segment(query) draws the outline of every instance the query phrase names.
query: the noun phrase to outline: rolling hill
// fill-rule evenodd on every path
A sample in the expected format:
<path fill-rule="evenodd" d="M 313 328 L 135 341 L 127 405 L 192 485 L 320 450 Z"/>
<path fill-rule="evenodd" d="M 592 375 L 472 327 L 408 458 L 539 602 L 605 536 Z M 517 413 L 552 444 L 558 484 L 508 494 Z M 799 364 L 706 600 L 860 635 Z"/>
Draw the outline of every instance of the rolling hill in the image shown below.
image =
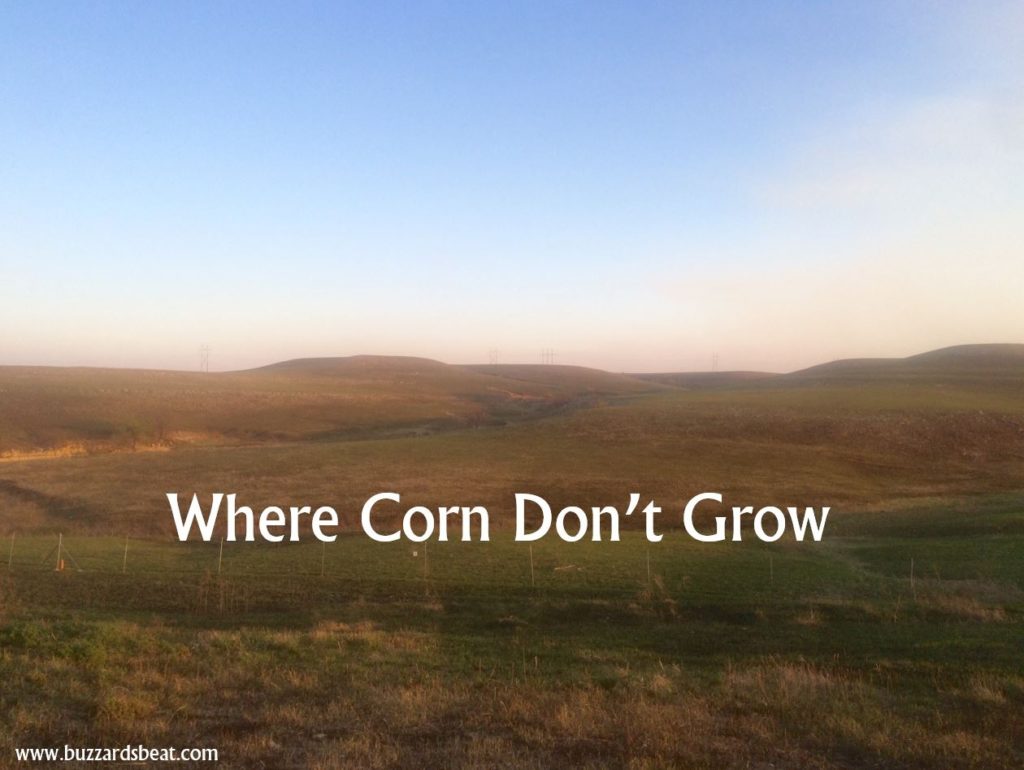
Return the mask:
<path fill-rule="evenodd" d="M 7 453 L 0 477 L 0 505 L 6 518 L 22 527 L 52 527 L 57 521 L 101 532 L 149 533 L 168 524 L 160 494 L 167 489 L 245 489 L 264 504 L 285 499 L 335 500 L 348 512 L 383 485 L 409 492 L 430 505 L 470 498 L 501 512 L 515 490 L 532 490 L 557 503 L 616 500 L 639 488 L 670 502 L 695 489 L 718 488 L 750 501 L 771 496 L 865 507 L 901 499 L 1019 490 L 1024 472 L 1024 374 L 1014 377 L 1016 349 L 931 354 L 881 363 L 829 364 L 806 373 L 753 378 L 688 375 L 701 386 L 674 387 L 596 370 L 555 366 L 453 366 L 425 359 L 376 357 L 293 360 L 253 370 L 219 374 L 149 371 L 0 367 L 0 445 Z M 989 378 L 975 374 L 979 357 L 1001 375 Z M 91 455 L 40 462 L 19 461 L 66 455 Z"/>
<path fill-rule="evenodd" d="M 756 371 L 713 371 L 711 372 L 681 372 L 645 373 L 630 375 L 634 378 L 649 382 L 675 387 L 689 389 L 710 389 L 742 385 L 760 381 L 773 379 L 779 375 L 773 373 Z"/>
<path fill-rule="evenodd" d="M 792 379 L 901 379 L 905 380 L 929 379 L 935 382 L 978 380 L 993 382 L 1008 380 L 1024 381 L 1024 344 L 978 344 L 947 347 L 903 358 L 879 358 L 843 359 L 818 365 L 786 375 Z"/>
<path fill-rule="evenodd" d="M 460 367 L 461 369 L 495 377 L 508 381 L 569 391 L 580 394 L 613 395 L 646 392 L 657 389 L 652 383 L 634 375 L 618 374 L 588 367 L 559 365 L 498 364 L 490 365 L 472 365 Z"/>
<path fill-rule="evenodd" d="M 658 389 L 657 385 L 599 371 L 565 367 L 507 368 L 461 367 L 421 358 L 370 356 L 340 358 L 297 359 L 251 370 L 223 373 L 44 367 L 0 367 L 0 456 L 55 455 L 126 449 L 164 449 L 185 444 L 239 444 L 429 433 L 446 429 L 504 423 L 585 405 L 597 397 L 630 394 Z"/>
<path fill-rule="evenodd" d="M 457 429 L 500 426 L 640 399 L 688 416 L 691 431 L 699 435 L 760 436 L 796 431 L 793 411 L 831 419 L 855 413 L 879 418 L 896 413 L 1019 413 L 1024 402 L 1024 345 L 976 345 L 947 348 L 900 359 L 843 359 L 781 376 L 757 372 L 711 372 L 626 375 L 581 367 L 546 365 L 451 365 L 424 358 L 373 356 L 297 359 L 249 370 L 221 373 L 43 367 L 0 367 L 0 458 L 13 459 L 133 450 L 166 450 L 190 445 L 229 446 L 427 435 Z M 860 435 L 864 420 L 856 425 L 834 426 L 820 435 Z M 920 429 L 921 436 L 943 432 L 932 426 Z"/>

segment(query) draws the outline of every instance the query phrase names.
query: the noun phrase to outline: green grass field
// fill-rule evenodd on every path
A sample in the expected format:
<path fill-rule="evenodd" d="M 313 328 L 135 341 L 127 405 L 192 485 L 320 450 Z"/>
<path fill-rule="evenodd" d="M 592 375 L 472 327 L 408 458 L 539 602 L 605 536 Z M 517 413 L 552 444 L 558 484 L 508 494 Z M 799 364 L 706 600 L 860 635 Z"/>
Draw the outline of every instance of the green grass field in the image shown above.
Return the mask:
<path fill-rule="evenodd" d="M 0 409 L 26 435 L 58 437 L 31 444 L 39 459 L 7 458 L 0 471 L 0 767 L 18 746 L 216 746 L 223 767 L 471 767 L 1014 768 L 1024 765 L 1024 385 L 1013 358 L 989 379 L 926 357 L 929 375 L 858 368 L 856 376 L 765 378 L 691 389 L 640 386 L 628 378 L 573 372 L 467 370 L 486 393 L 494 377 L 546 390 L 532 408 L 517 411 L 487 403 L 486 417 L 409 432 L 406 410 L 376 412 L 369 432 L 347 434 L 345 413 L 329 406 L 351 396 L 351 377 L 320 373 L 324 399 L 309 422 L 333 430 L 272 437 L 245 431 L 250 417 L 230 410 L 231 382 L 221 381 L 222 401 L 174 417 L 208 438 L 145 451 L 105 439 L 67 456 L 65 415 L 89 413 L 71 394 L 81 372 L 72 372 L 53 407 L 45 389 L 19 391 L 47 416 L 36 434 L 23 412 Z M 237 491 L 247 504 L 334 504 L 348 529 L 334 544 L 225 544 L 175 541 L 164 492 Z M 620 543 L 514 543 L 507 523 L 514 491 L 543 493 L 553 504 L 621 504 L 632 490 L 663 504 L 665 539 L 655 545 L 629 530 Z M 705 489 L 722 491 L 728 503 L 834 505 L 823 543 L 695 543 L 679 528 L 681 502 Z M 396 489 L 409 504 L 485 504 L 492 511 L 492 543 L 374 544 L 356 529 L 361 500 L 381 489 Z M 427 403 L 470 403 L 446 370 Z M 261 424 L 288 424 L 294 403 L 261 412 Z M 66 570 L 55 572 L 57 534 L 63 535 Z M 135 395 L 117 419 L 136 419 Z"/>
<path fill-rule="evenodd" d="M 3 701 L 9 745 L 119 744 L 131 737 L 153 745 L 216 745 L 229 766 L 332 766 L 339 755 L 350 765 L 492 765 L 496 755 L 515 765 L 755 766 L 1012 767 L 1021 761 L 1024 693 L 1020 643 L 1024 602 L 1024 499 L 1001 496 L 976 509 L 961 508 L 971 525 L 958 529 L 946 507 L 852 521 L 820 545 L 737 543 L 697 545 L 676 531 L 654 546 L 634 532 L 615 544 L 540 542 L 531 549 L 501 537 L 490 543 L 448 543 L 376 545 L 354 535 L 327 545 L 227 545 L 218 575 L 219 545 L 129 540 L 126 572 L 122 539 L 69 536 L 64 544 L 82 571 L 53 572 L 53 537 L 16 537 L 13 567 L 3 578 Z M 920 538 L 901 529 L 921 529 L 934 521 L 935 533 Z"/>

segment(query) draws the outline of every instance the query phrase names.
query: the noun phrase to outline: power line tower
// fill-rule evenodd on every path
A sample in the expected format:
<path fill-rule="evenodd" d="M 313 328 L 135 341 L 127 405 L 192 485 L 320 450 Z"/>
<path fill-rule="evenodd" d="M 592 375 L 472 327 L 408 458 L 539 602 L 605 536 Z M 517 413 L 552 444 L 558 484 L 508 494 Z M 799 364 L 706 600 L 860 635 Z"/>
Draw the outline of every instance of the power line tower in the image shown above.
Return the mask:
<path fill-rule="evenodd" d="M 541 365 L 554 365 L 555 355 L 554 350 L 550 348 L 544 348 L 541 352 Z"/>
<path fill-rule="evenodd" d="M 716 351 L 712 356 L 712 371 L 714 372 L 718 370 L 719 362 L 719 355 Z"/>
<path fill-rule="evenodd" d="M 499 360 L 499 350 L 495 348 L 490 348 L 488 355 L 489 364 L 493 365 L 498 364 Z"/>
<path fill-rule="evenodd" d="M 203 345 L 200 349 L 200 371 L 208 373 L 209 371 L 209 359 L 210 349 L 208 345 Z"/>

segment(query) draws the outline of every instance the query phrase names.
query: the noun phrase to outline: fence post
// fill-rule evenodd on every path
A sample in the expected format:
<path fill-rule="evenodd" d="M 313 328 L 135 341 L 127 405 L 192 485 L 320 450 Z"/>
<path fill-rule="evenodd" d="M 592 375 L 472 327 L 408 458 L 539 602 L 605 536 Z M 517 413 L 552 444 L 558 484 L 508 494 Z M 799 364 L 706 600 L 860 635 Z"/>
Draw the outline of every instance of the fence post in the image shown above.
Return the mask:
<path fill-rule="evenodd" d="M 15 534 L 16 533 L 12 532 L 11 537 L 11 541 L 9 554 L 8 567 L 8 571 L 12 571 L 13 567 L 13 558 L 15 539 Z"/>
<path fill-rule="evenodd" d="M 220 541 L 218 560 L 217 572 L 218 576 L 221 576 L 224 539 L 222 537 Z"/>
<path fill-rule="evenodd" d="M 531 579 L 531 588 L 535 588 L 535 582 L 534 559 L 533 553 L 532 542 L 529 546 L 530 577 Z"/>
<path fill-rule="evenodd" d="M 126 535 L 124 546 L 124 550 L 122 566 L 122 574 L 126 573 L 127 558 L 128 552 L 128 538 Z"/>

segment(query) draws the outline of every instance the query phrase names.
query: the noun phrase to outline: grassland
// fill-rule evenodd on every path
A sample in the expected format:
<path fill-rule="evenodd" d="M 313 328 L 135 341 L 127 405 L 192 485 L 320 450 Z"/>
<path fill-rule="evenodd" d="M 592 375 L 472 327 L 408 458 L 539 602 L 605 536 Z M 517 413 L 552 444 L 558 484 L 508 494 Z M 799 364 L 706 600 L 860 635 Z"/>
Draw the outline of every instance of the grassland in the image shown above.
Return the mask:
<path fill-rule="evenodd" d="M 164 401 L 172 423 L 204 440 L 168 440 L 159 452 L 105 438 L 70 456 L 0 463 L 0 530 L 15 537 L 10 570 L 6 539 L 0 551 L 0 767 L 11 761 L 13 746 L 145 744 L 218 747 L 224 767 L 858 767 L 1011 768 L 1024 764 L 1024 383 L 1013 351 L 971 352 L 907 363 L 850 367 L 681 388 L 581 370 L 459 368 L 416 363 L 422 381 L 406 386 L 409 362 L 359 363 L 303 363 L 198 382 L 186 374 L 156 395 L 98 398 L 95 383 L 120 373 L 0 372 L 4 391 L 34 405 L 28 412 L 0 402 L 2 445 L 38 453 L 85 440 L 73 422 L 96 411 L 112 425 L 151 414 Z M 220 562 L 217 544 L 172 542 L 164 491 L 238 491 L 254 504 L 297 502 L 334 504 L 353 532 L 330 545 L 228 545 Z M 537 542 L 531 552 L 501 527 L 514 491 L 535 491 L 558 503 L 620 503 L 631 490 L 659 499 L 672 526 L 658 545 L 628 531 L 620 544 Z M 837 507 L 821 544 L 693 543 L 678 528 L 678 504 L 706 488 L 742 503 L 830 504 Z M 354 532 L 355 516 L 364 497 L 387 487 L 412 503 L 485 503 L 498 519 L 492 543 L 374 544 Z M 81 571 L 54 572 L 50 563 L 58 531 Z M 248 391 L 300 394 L 246 406 Z M 403 407 L 371 406 L 377 393 L 390 393 Z M 124 373 L 124 388 L 142 393 L 146 379 Z M 192 408 L 181 393 L 210 389 Z"/>
<path fill-rule="evenodd" d="M 191 445 L 262 444 L 288 441 L 346 439 L 374 436 L 421 435 L 449 429 L 525 419 L 588 403 L 604 395 L 652 391 L 656 385 L 591 369 L 556 367 L 538 377 L 507 377 L 416 358 L 357 356 L 338 359 L 300 359 L 248 371 L 210 374 L 150 370 L 64 369 L 41 367 L 0 367 L 0 458 L 15 459 L 149 449 L 166 449 Z"/>

